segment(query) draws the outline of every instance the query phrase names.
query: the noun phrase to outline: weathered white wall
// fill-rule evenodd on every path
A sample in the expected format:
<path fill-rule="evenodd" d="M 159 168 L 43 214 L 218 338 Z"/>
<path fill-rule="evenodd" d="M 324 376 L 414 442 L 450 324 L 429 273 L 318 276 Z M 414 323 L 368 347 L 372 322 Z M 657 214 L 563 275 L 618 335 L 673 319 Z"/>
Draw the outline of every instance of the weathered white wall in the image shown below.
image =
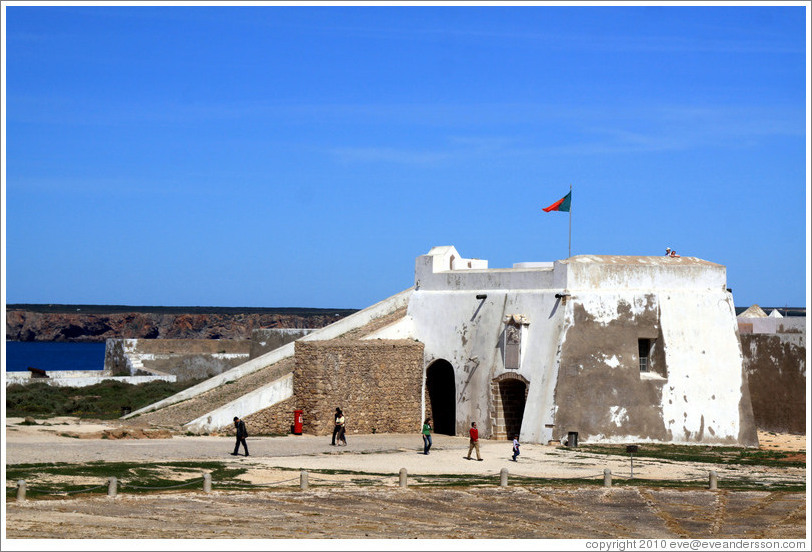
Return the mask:
<path fill-rule="evenodd" d="M 556 261 L 556 271 L 566 271 L 565 284 L 571 290 L 609 289 L 626 290 L 644 289 L 661 290 L 689 289 L 693 290 L 712 289 L 725 292 L 726 282 L 726 272 L 724 266 L 692 257 L 612 256 L 579 255 L 564 261 Z"/>
<path fill-rule="evenodd" d="M 522 314 L 530 321 L 524 331 L 521 369 L 509 371 L 520 375 L 530 382 L 520 439 L 530 442 L 545 442 L 550 439 L 554 412 L 553 395 L 555 387 L 558 342 L 562 320 L 554 290 L 516 291 L 479 287 L 474 291 L 416 291 L 410 301 L 408 314 L 413 319 L 414 337 L 424 343 L 425 368 L 440 358 L 447 361 L 455 368 L 457 433 L 465 434 L 472 421 L 476 421 L 484 438 L 491 434 L 490 420 L 492 407 L 491 380 L 506 372 L 502 347 L 505 316 L 511 314 Z M 476 299 L 476 294 L 487 294 L 485 301 Z M 498 284 L 498 278 L 487 283 L 492 286 Z"/>
<path fill-rule="evenodd" d="M 732 444 L 739 441 L 740 423 L 739 407 L 744 386 L 741 351 L 736 331 L 735 311 L 731 295 L 723 290 L 703 293 L 671 291 L 660 296 L 661 319 L 668 370 L 668 384 L 664 387 L 662 408 L 666 426 L 672 433 L 674 442 L 719 441 L 729 440 Z"/>
<path fill-rule="evenodd" d="M 746 325 L 752 325 L 752 329 L 746 331 L 746 333 L 763 334 L 788 333 L 805 333 L 806 329 L 806 317 L 797 317 L 797 316 L 781 318 L 769 317 L 762 318 L 746 317 L 738 316 L 737 321 Z M 741 326 L 740 327 L 740 332 L 745 333 Z"/>
<path fill-rule="evenodd" d="M 280 378 L 233 401 L 186 424 L 183 428 L 195 433 L 204 433 L 228 426 L 233 423 L 234 416 L 243 417 L 289 398 L 293 396 L 293 373 L 288 373 Z"/>
<path fill-rule="evenodd" d="M 442 358 L 454 367 L 457 398 L 456 411 L 457 432 L 463 434 L 474 420 L 486 438 L 490 433 L 491 381 L 505 372 L 502 347 L 505 316 L 512 314 L 523 314 L 531 323 L 525 327 L 521 368 L 516 372 L 530 382 L 520 438 L 528 442 L 546 442 L 560 437 L 553 426 L 556 412 L 555 393 L 565 330 L 573 324 L 571 299 L 568 304 L 554 296 L 562 293 L 576 299 L 600 325 L 618 319 L 621 300 L 628 304 L 632 318 L 650 308 L 648 296 L 654 296 L 659 304 L 668 377 L 662 393 L 663 420 L 674 442 L 739 442 L 743 378 L 733 299 L 726 289 L 726 274 L 724 266 L 690 257 L 579 256 L 550 264 L 522 263 L 511 269 L 474 269 L 450 270 L 454 259 L 461 259 L 453 246 L 437 248 L 416 260 L 415 291 L 408 305 L 409 325 L 389 329 L 392 334 L 402 330 L 425 344 L 425 367 Z M 617 424 L 624 423 L 625 406 L 606 404 Z M 635 440 L 640 437 L 634 433 L 605 439 Z M 617 358 L 604 359 L 608 371 L 617 365 Z M 665 379 L 650 373 L 640 375 L 641 380 Z M 488 295 L 483 301 L 476 295 Z"/>
<path fill-rule="evenodd" d="M 6 386 L 15 383 L 45 383 L 52 386 L 63 387 L 83 387 L 93 385 L 107 381 L 117 381 L 136 385 L 156 381 L 176 382 L 176 376 L 172 375 L 160 376 L 124 376 L 118 377 L 101 375 L 97 370 L 95 375 L 88 375 L 88 371 L 63 371 L 57 372 L 51 371 L 48 378 L 31 378 L 30 372 L 6 372 Z"/>
<path fill-rule="evenodd" d="M 487 269 L 487 261 L 478 259 L 470 261 L 476 268 L 451 270 L 451 257 L 460 258 L 453 246 L 444 246 L 431 249 L 429 254 L 418 257 L 415 264 L 415 290 L 420 291 L 447 291 L 468 290 L 472 291 L 494 289 L 510 290 L 533 289 L 552 289 L 560 286 L 553 280 L 554 276 L 552 268 L 533 266 L 532 262 L 530 268 Z M 456 265 L 467 265 L 468 259 L 464 259 Z"/>

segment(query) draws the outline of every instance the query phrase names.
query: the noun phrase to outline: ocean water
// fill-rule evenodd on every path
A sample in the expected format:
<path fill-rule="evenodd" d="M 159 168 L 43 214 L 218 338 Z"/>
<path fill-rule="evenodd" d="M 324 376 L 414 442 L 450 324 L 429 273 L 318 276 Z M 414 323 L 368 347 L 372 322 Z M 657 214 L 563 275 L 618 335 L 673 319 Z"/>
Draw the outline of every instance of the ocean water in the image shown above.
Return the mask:
<path fill-rule="evenodd" d="M 6 353 L 3 362 L 6 371 L 27 371 L 28 367 L 38 368 L 47 371 L 70 370 L 103 370 L 104 364 L 105 343 L 76 343 L 54 342 L 28 342 L 6 341 Z"/>

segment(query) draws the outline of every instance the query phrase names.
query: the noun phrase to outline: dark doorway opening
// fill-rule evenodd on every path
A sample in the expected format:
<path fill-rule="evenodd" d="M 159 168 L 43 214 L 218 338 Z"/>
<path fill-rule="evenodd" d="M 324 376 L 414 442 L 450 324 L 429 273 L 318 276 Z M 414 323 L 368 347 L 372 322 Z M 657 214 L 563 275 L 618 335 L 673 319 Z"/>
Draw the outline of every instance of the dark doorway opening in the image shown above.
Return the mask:
<path fill-rule="evenodd" d="M 434 433 L 456 435 L 456 399 L 454 370 L 451 364 L 444 360 L 437 360 L 429 366 L 426 373 L 426 385 L 427 403 L 430 408 L 430 414 L 432 418 Z"/>
<path fill-rule="evenodd" d="M 518 379 L 507 379 L 499 382 L 499 396 L 501 400 L 503 414 L 504 418 L 505 436 L 510 441 L 515 435 L 520 433 L 527 394 L 527 387 L 526 383 Z"/>

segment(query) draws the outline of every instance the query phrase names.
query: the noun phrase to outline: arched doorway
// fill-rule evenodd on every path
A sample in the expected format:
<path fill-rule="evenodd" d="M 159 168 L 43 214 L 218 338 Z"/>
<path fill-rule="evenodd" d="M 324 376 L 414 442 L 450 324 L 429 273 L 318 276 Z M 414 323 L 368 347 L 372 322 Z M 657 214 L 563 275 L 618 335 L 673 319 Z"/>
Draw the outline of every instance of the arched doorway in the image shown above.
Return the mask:
<path fill-rule="evenodd" d="M 520 433 L 528 389 L 528 381 L 520 375 L 513 373 L 505 373 L 492 381 L 492 396 L 496 414 L 496 418 L 493 432 L 494 438 L 511 440 L 515 435 Z"/>
<path fill-rule="evenodd" d="M 437 360 L 426 369 L 426 402 L 429 409 L 428 415 L 432 417 L 434 433 L 456 435 L 456 396 L 454 370 L 452 365 L 448 361 L 442 360 Z"/>

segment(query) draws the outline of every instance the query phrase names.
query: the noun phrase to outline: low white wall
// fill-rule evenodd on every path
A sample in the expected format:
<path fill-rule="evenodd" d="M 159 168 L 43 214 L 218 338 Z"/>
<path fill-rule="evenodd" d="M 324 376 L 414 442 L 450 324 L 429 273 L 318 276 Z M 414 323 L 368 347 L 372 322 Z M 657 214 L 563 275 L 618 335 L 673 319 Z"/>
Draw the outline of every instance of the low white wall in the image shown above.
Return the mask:
<path fill-rule="evenodd" d="M 806 329 L 806 317 L 795 317 L 775 318 L 771 317 L 763 318 L 759 318 L 743 317 L 741 316 L 737 318 L 738 323 L 752 324 L 752 331 L 746 333 L 763 334 L 788 333 L 805 333 Z"/>
<path fill-rule="evenodd" d="M 142 408 L 122 417 L 123 420 L 147 412 L 153 411 L 191 398 L 240 378 L 293 355 L 294 351 L 294 342 L 286 345 L 240 365 L 228 371 L 208 379 L 167 398 Z"/>
<path fill-rule="evenodd" d="M 231 425 L 235 416 L 242 417 L 261 410 L 293 396 L 293 372 L 284 376 L 221 407 L 184 425 L 185 430 L 195 433 L 207 433 Z"/>
<path fill-rule="evenodd" d="M 159 376 L 123 376 L 119 377 L 109 376 L 83 376 L 71 375 L 77 373 L 68 371 L 66 374 L 54 374 L 54 372 L 49 372 L 49 378 L 32 378 L 30 372 L 6 372 L 6 386 L 15 383 L 23 384 L 32 383 L 45 383 L 52 386 L 63 387 L 84 387 L 93 385 L 107 381 L 118 381 L 135 385 L 155 381 L 162 381 L 175 382 L 177 378 L 173 375 Z"/>

